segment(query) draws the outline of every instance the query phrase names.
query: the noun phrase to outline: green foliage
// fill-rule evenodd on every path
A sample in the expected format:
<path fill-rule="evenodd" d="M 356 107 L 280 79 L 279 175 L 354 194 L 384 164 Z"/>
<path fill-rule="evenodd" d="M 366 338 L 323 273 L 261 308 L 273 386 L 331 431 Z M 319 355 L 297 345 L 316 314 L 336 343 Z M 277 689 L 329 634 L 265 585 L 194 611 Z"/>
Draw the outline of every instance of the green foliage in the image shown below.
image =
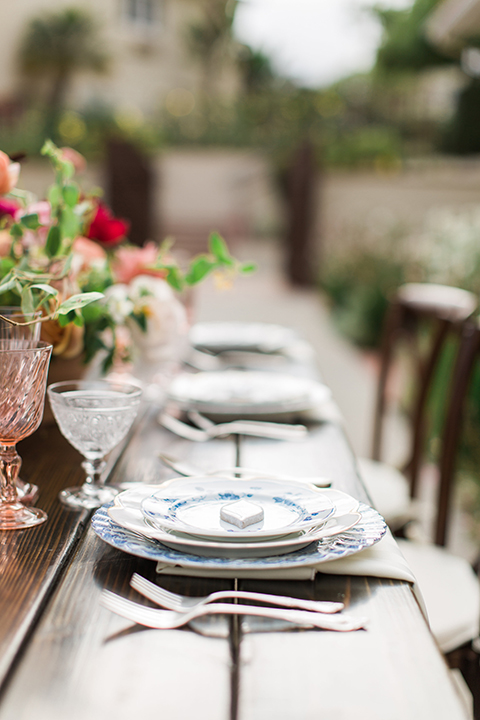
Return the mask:
<path fill-rule="evenodd" d="M 444 54 L 427 40 L 424 27 L 426 19 L 440 0 L 415 0 L 411 8 L 403 10 L 382 9 L 377 7 L 373 10 L 383 24 L 384 32 L 383 40 L 377 53 L 376 68 L 380 72 L 399 71 L 417 71 L 434 66 L 449 64 L 455 61 L 452 57 Z"/>
<path fill-rule="evenodd" d="M 374 348 L 379 346 L 385 312 L 388 306 L 388 297 L 405 279 L 405 269 L 401 262 L 386 254 L 359 250 L 352 252 L 347 258 L 332 260 L 325 268 L 319 284 L 331 301 L 333 320 L 345 336 L 361 347 Z"/>
<path fill-rule="evenodd" d="M 332 166 L 357 167 L 374 167 L 380 170 L 394 169 L 400 165 L 403 157 L 403 144 L 398 130 L 390 126 L 367 125 L 348 132 L 336 131 L 327 134 L 328 141 L 324 145 L 324 159 L 326 164 Z"/>

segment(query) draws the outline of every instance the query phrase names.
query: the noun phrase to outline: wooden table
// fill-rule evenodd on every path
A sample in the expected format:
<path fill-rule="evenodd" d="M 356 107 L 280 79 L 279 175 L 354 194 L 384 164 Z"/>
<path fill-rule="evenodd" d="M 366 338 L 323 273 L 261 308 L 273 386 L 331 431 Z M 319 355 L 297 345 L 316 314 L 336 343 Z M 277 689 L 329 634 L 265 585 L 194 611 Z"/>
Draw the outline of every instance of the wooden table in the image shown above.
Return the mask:
<path fill-rule="evenodd" d="M 131 718 L 177 720 L 353 720 L 454 720 L 466 718 L 445 663 L 435 645 L 409 585 L 399 581 L 317 574 L 315 581 L 239 581 L 240 588 L 302 597 L 344 601 L 353 611 L 371 618 L 369 630 L 345 634 L 310 630 L 244 633 L 248 620 L 229 619 L 224 637 L 207 637 L 190 630 L 155 631 L 135 626 L 99 606 L 100 591 L 105 587 L 136 600 L 141 598 L 127 584 L 134 570 L 176 592 L 198 595 L 232 586 L 233 581 L 166 576 L 156 577 L 155 563 L 129 556 L 101 542 L 89 527 L 89 513 L 65 510 L 56 499 L 60 489 L 83 481 L 79 455 L 62 438 L 54 425 L 43 427 L 18 447 L 24 460 L 22 476 L 40 484 L 40 506 L 50 515 L 46 524 L 26 531 L 0 533 L 0 720 L 126 720 Z M 237 450 L 243 466 L 300 476 L 330 475 L 336 487 L 365 500 L 364 491 L 356 474 L 352 454 L 341 428 L 328 422 L 312 427 L 307 440 L 295 443 L 242 438 L 239 449 L 231 438 L 196 444 L 175 437 L 148 416 L 139 424 L 111 472 L 111 482 L 160 481 L 172 475 L 155 457 L 162 450 L 209 469 L 234 465 Z"/>

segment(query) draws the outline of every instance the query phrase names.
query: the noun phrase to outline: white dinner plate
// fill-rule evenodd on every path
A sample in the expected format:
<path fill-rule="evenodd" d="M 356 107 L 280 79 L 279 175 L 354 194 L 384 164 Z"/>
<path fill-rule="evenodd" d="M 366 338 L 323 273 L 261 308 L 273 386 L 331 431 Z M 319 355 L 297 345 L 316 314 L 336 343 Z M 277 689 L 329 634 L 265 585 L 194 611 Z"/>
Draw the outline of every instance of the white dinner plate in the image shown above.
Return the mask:
<path fill-rule="evenodd" d="M 276 480 L 259 477 L 246 479 L 205 476 L 179 479 L 165 483 L 158 491 L 141 502 L 142 513 L 161 530 L 171 530 L 208 539 L 222 540 L 223 542 L 247 540 L 251 542 L 276 538 L 318 526 L 334 513 L 334 506 L 323 491 L 312 485 L 284 480 Z M 245 503 L 253 509 L 263 511 L 263 518 L 242 528 L 222 518 L 223 510 L 233 508 L 240 502 Z"/>
<path fill-rule="evenodd" d="M 330 518 L 319 528 L 314 527 L 292 536 L 260 543 L 243 542 L 239 543 L 231 542 L 227 543 L 202 539 L 177 533 L 163 531 L 148 521 L 138 509 L 129 509 L 114 505 L 108 508 L 108 514 L 115 523 L 128 530 L 158 541 L 172 549 L 206 557 L 229 557 L 233 558 L 250 557 L 264 557 L 285 554 L 302 548 L 313 542 L 337 535 L 345 532 L 356 525 L 361 517 L 360 513 L 352 512 L 339 516 L 334 516 Z"/>
<path fill-rule="evenodd" d="M 224 570 L 233 573 L 244 571 L 264 571 L 303 567 L 315 567 L 322 563 L 352 555 L 372 546 L 382 538 L 386 531 L 386 523 L 379 513 L 361 502 L 357 508 L 361 515 L 360 521 L 348 531 L 311 543 L 306 547 L 284 555 L 275 555 L 263 558 L 244 557 L 240 558 L 203 557 L 169 548 L 157 541 L 127 530 L 113 521 L 108 514 L 108 508 L 104 505 L 94 513 L 92 520 L 92 528 L 99 538 L 114 548 L 135 556 L 161 563 L 168 566 L 199 570 L 207 576 L 212 571 Z M 343 493 L 339 493 L 339 501 L 345 506 L 345 497 L 350 505 L 355 501 Z"/>
<path fill-rule="evenodd" d="M 182 373 L 173 380 L 167 391 L 168 398 L 184 410 L 195 410 L 210 415 L 234 417 L 261 416 L 299 412 L 311 409 L 330 399 L 331 393 L 329 387 L 310 379 L 285 374 L 257 371 L 226 370 L 221 372 Z"/>
<path fill-rule="evenodd" d="M 189 340 L 194 347 L 214 353 L 237 350 L 264 353 L 271 353 L 280 352 L 298 339 L 296 333 L 291 329 L 280 325 L 264 323 L 236 322 L 205 322 L 196 324 L 190 329 Z"/>

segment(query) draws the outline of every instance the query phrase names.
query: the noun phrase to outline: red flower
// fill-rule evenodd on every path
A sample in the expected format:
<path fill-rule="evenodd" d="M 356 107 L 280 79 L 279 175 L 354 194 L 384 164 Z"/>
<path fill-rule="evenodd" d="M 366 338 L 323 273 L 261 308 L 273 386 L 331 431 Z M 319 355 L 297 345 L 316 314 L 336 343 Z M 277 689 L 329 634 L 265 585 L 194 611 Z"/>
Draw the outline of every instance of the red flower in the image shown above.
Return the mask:
<path fill-rule="evenodd" d="M 94 240 L 107 247 L 112 247 L 118 244 L 125 238 L 128 233 L 130 226 L 129 222 L 112 216 L 111 211 L 103 204 L 99 202 L 96 212 L 88 230 L 87 237 Z"/>

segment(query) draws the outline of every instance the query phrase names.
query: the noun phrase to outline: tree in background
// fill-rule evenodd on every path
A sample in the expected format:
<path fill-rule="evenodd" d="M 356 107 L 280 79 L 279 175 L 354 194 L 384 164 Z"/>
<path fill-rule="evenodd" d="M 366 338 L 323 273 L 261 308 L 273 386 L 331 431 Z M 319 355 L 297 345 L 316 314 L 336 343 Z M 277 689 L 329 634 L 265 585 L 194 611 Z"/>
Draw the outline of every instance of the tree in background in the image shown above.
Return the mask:
<path fill-rule="evenodd" d="M 238 0 L 196 0 L 196 4 L 201 7 L 202 15 L 201 19 L 189 26 L 187 33 L 187 41 L 192 53 L 201 63 L 203 75 L 202 91 L 205 99 L 216 96 L 216 80 L 225 57 L 232 52 L 236 42 L 233 37 L 232 27 Z"/>
<path fill-rule="evenodd" d="M 382 23 L 384 32 L 382 42 L 377 52 L 376 65 L 376 70 L 386 72 L 416 72 L 432 67 L 451 64 L 454 60 L 430 43 L 425 34 L 424 28 L 427 18 L 441 0 L 415 0 L 411 8 L 402 10 L 396 10 L 377 8 L 373 10 Z"/>
<path fill-rule="evenodd" d="M 64 107 L 69 87 L 74 75 L 82 70 L 104 71 L 108 58 L 102 49 L 103 45 L 100 39 L 97 26 L 91 15 L 81 9 L 69 8 L 60 11 L 45 13 L 31 20 L 27 27 L 19 49 L 19 62 L 22 70 L 28 77 L 46 79 L 49 85 L 46 97 L 41 100 L 45 107 L 45 129 L 47 136 L 54 136 L 55 126 L 60 113 Z"/>
<path fill-rule="evenodd" d="M 444 51 L 430 43 L 425 33 L 425 24 L 429 16 L 441 0 L 416 0 L 410 9 L 397 11 L 376 8 L 374 11 L 381 20 L 384 30 L 384 39 L 378 51 L 375 69 L 380 78 L 388 74 L 417 74 L 429 68 L 455 66 L 464 71 L 461 46 Z M 443 131 L 438 145 L 441 150 L 458 154 L 480 153 L 480 78 L 476 76 L 470 77 L 466 76 L 466 84 L 458 94 L 457 101 L 452 117 Z M 470 48 L 480 48 L 480 39 L 477 35 L 465 39 L 463 45 Z"/>

